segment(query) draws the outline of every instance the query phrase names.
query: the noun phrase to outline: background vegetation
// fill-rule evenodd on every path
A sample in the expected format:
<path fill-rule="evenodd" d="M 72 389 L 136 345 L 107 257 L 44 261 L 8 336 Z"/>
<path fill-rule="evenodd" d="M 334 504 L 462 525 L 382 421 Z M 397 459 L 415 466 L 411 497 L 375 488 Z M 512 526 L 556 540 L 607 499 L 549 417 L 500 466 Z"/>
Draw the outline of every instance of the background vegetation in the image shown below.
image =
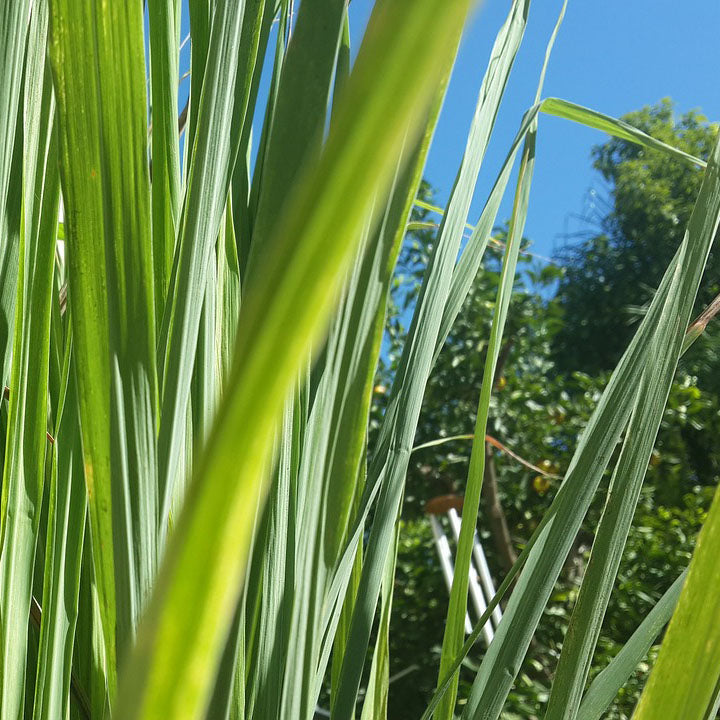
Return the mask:
<path fill-rule="evenodd" d="M 697 174 L 658 155 L 639 153 L 634 145 L 615 139 L 594 148 L 592 160 L 600 179 L 582 237 L 573 237 L 553 261 L 533 255 L 532 239 L 526 239 L 495 385 L 488 433 L 550 474 L 562 475 L 611 370 L 626 346 L 691 213 L 699 186 Z M 683 358 L 672 387 L 594 659 L 599 668 L 607 664 L 687 564 L 720 477 L 720 454 L 715 439 L 720 431 L 719 362 L 715 328 L 711 327 Z M 391 632 L 391 674 L 415 669 L 393 681 L 390 707 L 393 718 L 417 717 L 435 686 L 437 661 L 448 597 L 423 504 L 432 497 L 447 493 L 462 494 L 467 471 L 469 440 L 459 440 L 417 451 L 411 461 L 404 505 Z M 501 247 L 493 247 L 434 368 L 423 403 L 416 443 L 471 433 L 499 276 Z M 483 545 L 497 579 L 504 577 L 545 512 L 560 480 L 535 473 L 489 444 L 479 524 Z M 507 717 L 541 717 L 553 677 L 546 668 L 555 666 L 603 504 L 601 495 L 592 505 L 541 622 L 507 707 Z M 378 379 L 375 400 L 378 414 L 405 337 L 404 321 L 415 298 L 433 239 L 432 231 L 416 230 L 406 241 L 399 259 L 393 297 L 396 312 L 389 314 L 387 360 Z M 669 99 L 624 116 L 628 123 L 702 158 L 707 156 L 718 130 L 696 111 L 679 115 Z M 655 647 L 604 718 L 630 718 L 655 654 Z M 716 252 L 711 254 L 697 303 L 697 312 L 718 294 L 720 273 Z M 433 221 L 432 213 L 417 209 L 416 221 Z M 432 203 L 432 188 L 425 183 L 422 197 Z M 506 230 L 498 227 L 494 237 L 503 243 Z M 471 664 L 462 673 L 468 683 L 473 677 Z M 480 642 L 474 660 L 483 654 Z"/>

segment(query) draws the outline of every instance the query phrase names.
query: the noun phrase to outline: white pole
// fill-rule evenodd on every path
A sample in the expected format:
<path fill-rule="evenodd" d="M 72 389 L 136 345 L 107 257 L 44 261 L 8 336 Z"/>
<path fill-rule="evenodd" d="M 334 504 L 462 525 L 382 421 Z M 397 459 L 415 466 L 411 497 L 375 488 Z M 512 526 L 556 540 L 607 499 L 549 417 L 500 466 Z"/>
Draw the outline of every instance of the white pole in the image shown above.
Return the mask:
<path fill-rule="evenodd" d="M 447 539 L 437 519 L 434 515 L 430 514 L 429 517 L 441 566 L 449 593 L 452 587 L 453 577 L 453 563 L 451 550 Z M 472 625 L 469 617 L 466 612 L 465 622 L 466 634 L 469 634 L 472 630 Z"/>
<path fill-rule="evenodd" d="M 496 592 L 484 552 L 476 531 L 474 538 L 474 543 L 473 552 L 478 570 L 481 584 L 489 603 L 496 593 Z M 493 609 L 492 616 L 496 628 L 502 619 L 502 612 L 499 604 Z"/>
<path fill-rule="evenodd" d="M 487 609 L 487 605 L 480 586 L 478 582 L 478 575 L 476 570 L 471 561 L 469 572 L 469 591 L 479 619 Z M 460 518 L 454 508 L 448 509 L 448 516 L 456 541 L 459 541 L 461 523 Z M 492 623 L 488 620 L 482 628 L 482 633 L 485 641 L 488 646 L 492 641 L 494 635 L 492 627 Z"/>

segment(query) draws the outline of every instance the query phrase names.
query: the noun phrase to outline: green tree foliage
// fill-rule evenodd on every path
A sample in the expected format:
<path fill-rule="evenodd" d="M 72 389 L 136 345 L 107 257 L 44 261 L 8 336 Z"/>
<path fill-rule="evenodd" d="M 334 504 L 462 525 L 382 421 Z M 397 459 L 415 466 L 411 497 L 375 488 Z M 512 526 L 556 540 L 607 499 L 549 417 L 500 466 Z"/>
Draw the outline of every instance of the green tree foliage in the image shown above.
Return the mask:
<path fill-rule="evenodd" d="M 592 374 L 613 368 L 633 335 L 638 319 L 651 297 L 664 270 L 682 240 L 702 178 L 692 167 L 674 162 L 662 154 L 614 138 L 593 150 L 593 163 L 610 190 L 606 199 L 599 193 L 597 205 L 607 202 L 606 213 L 599 209 L 600 217 L 589 221 L 591 237 L 561 253 L 566 270 L 559 285 L 558 297 L 565 319 L 555 341 L 555 359 L 563 371 L 581 370 Z M 717 125 L 711 124 L 698 112 L 690 111 L 677 118 L 672 101 L 665 99 L 659 103 L 628 114 L 622 119 L 654 137 L 701 158 L 707 158 L 717 132 Z M 698 311 L 720 292 L 720 254 L 716 248 L 710 256 L 697 302 Z M 693 350 L 691 358 L 708 376 L 717 359 L 713 353 L 708 359 L 708 341 Z"/>
<path fill-rule="evenodd" d="M 720 428 L 720 405 L 715 392 L 703 389 L 696 375 L 699 352 L 680 368 L 670 396 L 594 660 L 595 673 L 606 665 L 688 563 L 720 473 L 720 456 L 714 440 Z M 493 399 L 488 434 L 548 475 L 561 476 L 568 465 L 581 432 L 608 379 L 608 373 L 568 370 L 559 360 L 558 345 L 567 330 L 566 288 L 570 282 L 562 267 L 534 259 L 530 242 L 525 241 L 519 276 L 515 286 Z M 397 718 L 417 718 L 434 688 L 448 596 L 423 507 L 430 498 L 447 493 L 463 494 L 470 452 L 469 440 L 457 440 L 415 451 L 410 464 L 401 530 L 391 631 L 391 676 L 398 674 L 392 685 L 390 715 Z M 504 230 L 500 229 L 470 294 L 435 365 L 424 400 L 415 445 L 440 438 L 471 434 L 497 288 Z M 527 467 L 490 444 L 478 527 L 497 584 L 541 520 L 561 482 Z M 609 481 L 608 473 L 573 547 L 507 705 L 505 718 L 541 718 L 563 638 L 576 598 Z M 396 311 L 389 314 L 386 361 L 375 389 L 375 412 L 380 413 L 405 333 L 404 329 L 432 243 L 432 228 L 419 225 L 433 220 L 426 211 L 415 210 L 416 230 L 408 236 L 401 253 L 392 298 Z M 630 717 L 655 653 L 656 648 L 623 690 L 607 716 L 619 720 Z M 607 172 L 623 178 L 626 163 L 634 167 L 640 162 L 627 148 L 609 143 L 595 158 L 605 157 Z M 480 641 L 464 667 L 460 683 L 469 683 L 485 649 Z M 682 121 L 686 133 L 706 140 L 711 134 L 692 113 Z M 627 327 L 601 305 L 596 320 L 624 333 Z M 658 187 L 679 183 L 677 167 L 663 179 L 659 162 L 645 163 L 657 173 Z M 622 247 L 606 243 L 604 260 L 622 255 Z M 661 119 L 671 108 L 666 102 L 657 109 L 640 112 Z M 431 188 L 424 183 L 420 198 L 431 200 Z M 646 216 L 661 217 L 658 208 L 647 207 Z M 633 284 L 617 271 L 628 294 Z M 640 264 L 641 251 L 627 251 Z M 685 199 L 688 213 L 695 196 Z M 655 260 L 658 271 L 667 258 Z M 561 277 L 559 293 L 551 292 Z M 712 344 L 705 341 L 704 358 Z M 706 295 L 715 291 L 706 283 Z"/>

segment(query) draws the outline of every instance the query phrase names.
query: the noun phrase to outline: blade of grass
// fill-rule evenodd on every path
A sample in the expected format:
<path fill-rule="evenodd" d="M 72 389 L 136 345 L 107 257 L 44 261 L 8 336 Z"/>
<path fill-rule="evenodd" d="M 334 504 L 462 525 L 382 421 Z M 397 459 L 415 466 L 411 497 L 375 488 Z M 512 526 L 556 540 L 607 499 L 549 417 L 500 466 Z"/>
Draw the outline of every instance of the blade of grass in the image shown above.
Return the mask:
<path fill-rule="evenodd" d="M 509 306 L 519 250 L 523 235 L 534 168 L 537 117 L 535 115 L 527 129 L 503 264 L 488 348 L 479 403 L 467 485 L 463 507 L 463 515 L 455 562 L 456 571 L 453 578 L 438 681 L 440 685 L 458 653 L 463 641 L 467 604 L 468 583 L 486 455 L 486 434 L 495 370 L 499 356 L 504 326 Z M 548 43 L 535 97 L 536 106 L 541 95 L 547 67 L 554 43 L 562 23 L 567 5 L 565 0 Z M 461 261 L 453 288 L 461 291 L 447 303 L 445 317 L 449 329 L 455 318 L 458 298 L 464 297 L 462 280 L 469 276 L 468 269 Z M 456 699 L 459 675 L 455 675 L 436 713 L 436 717 L 452 718 Z M 481 228 L 481 232 L 486 236 L 490 228 Z M 478 238 L 474 232 L 470 242 L 476 242 Z M 507 158 L 512 163 L 514 150 Z"/>
<path fill-rule="evenodd" d="M 439 676 L 440 681 L 463 644 L 465 619 L 467 611 L 468 583 L 485 465 L 485 438 L 497 363 L 502 345 L 502 337 L 512 294 L 518 256 L 526 219 L 530 187 L 534 170 L 536 125 L 527 134 L 520 166 L 513 209 L 509 226 L 506 252 L 504 256 L 489 341 L 478 408 L 467 482 L 463 505 L 462 521 L 455 559 L 455 567 L 442 649 Z M 457 684 L 450 687 L 436 713 L 435 718 L 452 719 L 457 693 Z"/>
<path fill-rule="evenodd" d="M 715 703 L 720 672 L 720 638 L 716 621 L 720 599 L 720 569 L 717 562 L 717 554 L 720 543 L 720 492 L 716 492 L 713 502 L 697 542 L 686 580 L 657 659 L 635 712 L 635 717 L 642 720 L 664 714 L 669 717 L 704 718 Z M 690 223 L 692 229 L 694 217 L 705 233 L 709 234 L 708 247 L 717 231 L 720 215 L 720 142 L 716 142 Z"/>
<path fill-rule="evenodd" d="M 637 392 L 636 404 L 611 483 L 606 504 L 597 529 L 590 558 L 575 607 L 565 637 L 545 718 L 573 720 L 577 714 L 595 648 L 636 506 L 679 357 L 683 350 L 688 332 L 676 332 L 651 339 L 651 352 Z M 678 320 L 680 330 L 687 328 L 691 310 L 691 305 Z"/>
<path fill-rule="evenodd" d="M 316 677 L 316 688 L 319 688 L 324 678 L 327 667 L 329 652 L 332 647 L 332 661 L 330 675 L 330 702 L 334 705 L 334 693 L 339 683 L 342 666 L 342 660 L 346 652 L 351 622 L 362 570 L 362 545 L 358 544 L 348 581 L 346 587 L 341 608 L 336 610 L 338 618 L 337 622 L 330 621 L 323 624 L 326 635 L 320 657 L 319 671 Z M 367 470 L 365 461 L 363 462 L 356 485 L 358 491 L 353 509 L 354 516 L 358 513 L 360 506 L 360 500 L 366 479 Z M 339 595 L 337 605 L 343 596 Z M 320 693 L 316 690 L 315 697 Z M 334 595 L 328 594 L 332 599 Z"/>
<path fill-rule="evenodd" d="M 202 300 L 202 307 L 191 387 L 192 435 L 192 452 L 201 451 L 213 420 L 219 395 L 217 367 L 216 336 L 217 314 L 217 258 L 216 247 L 211 248 Z"/>
<path fill-rule="evenodd" d="M 635 144 L 639 144 L 650 149 L 663 151 L 686 163 L 704 168 L 707 164 L 700 159 L 651 137 L 634 127 L 623 121 L 568 101 L 557 98 L 547 98 L 542 101 L 540 109 L 545 114 L 552 115 L 590 127 Z"/>
<path fill-rule="evenodd" d="M 157 563 L 155 533 L 157 510 L 155 447 L 157 396 L 152 258 L 150 235 L 150 192 L 147 159 L 147 124 L 142 6 L 137 3 L 102 3 L 80 4 L 64 0 L 52 0 L 50 52 L 54 72 L 60 134 L 60 164 L 65 204 L 71 311 L 81 416 L 93 421 L 81 422 L 94 558 L 105 644 L 110 695 L 115 694 L 117 654 L 114 643 L 122 654 L 133 639 L 135 624 L 144 604 Z"/>
<path fill-rule="evenodd" d="M 256 168 L 256 183 L 261 179 L 246 278 L 252 278 L 255 267 L 266 251 L 267 236 L 295 177 L 306 167 L 317 162 L 344 15 L 345 0 L 326 2 L 312 0 L 301 5 L 290 41 L 284 54 L 271 115 L 268 120 L 261 176 Z M 283 568 L 295 565 L 294 547 L 288 527 L 287 492 L 281 492 L 277 482 L 271 494 L 267 513 L 271 523 L 266 542 L 267 551 L 258 559 L 263 565 L 261 590 L 258 599 L 257 625 L 253 634 L 252 654 L 247 658 L 251 673 L 246 696 L 248 711 L 266 717 L 274 717 L 283 691 L 282 661 L 290 637 L 288 595 L 277 578 L 283 576 Z M 300 676 L 313 674 L 307 664 L 295 662 L 295 667 L 304 671 Z M 313 522 L 303 512 L 305 526 L 313 527 Z M 278 471 L 281 478 L 287 474 L 282 463 Z M 286 546 L 289 541 L 292 547 L 286 561 Z M 316 465 L 314 472 L 317 477 L 322 473 Z M 298 710 L 284 710 L 293 716 Z M 322 585 L 322 579 L 316 578 L 316 585 Z M 297 484 L 297 471 L 292 483 Z M 300 550 L 301 558 L 308 551 Z M 292 438 L 284 433 L 287 442 Z"/>
<path fill-rule="evenodd" d="M 281 717 L 279 709 L 282 700 L 283 674 L 283 660 L 287 651 L 288 631 L 293 596 L 287 589 L 295 587 L 296 499 L 299 467 L 296 446 L 300 407 L 294 396 L 286 404 L 278 440 L 279 455 L 268 502 L 265 508 L 261 528 L 255 540 L 256 551 L 253 557 L 253 570 L 258 576 L 248 589 L 247 612 L 253 619 L 246 658 L 248 674 L 245 690 L 246 714 L 251 717 Z"/>
<path fill-rule="evenodd" d="M 19 249 L 23 208 L 23 107 L 19 107 L 20 121 L 16 124 L 15 145 L 11 168 L 10 183 L 5 216 L 0 219 L 5 245 L 4 250 L 0 256 L 0 352 L 3 356 L 0 367 L 0 371 L 6 379 L 3 388 L 8 387 L 10 380 L 11 353 L 14 329 L 19 257 Z M 0 403 L 0 457 L 4 458 L 6 447 L 8 406 L 4 403 Z M 3 536 L 4 515 L 0 520 L 0 540 Z M 2 490 L 2 504 L 6 503 L 6 484 Z"/>
<path fill-rule="evenodd" d="M 578 711 L 593 655 L 617 572 L 668 395 L 676 363 L 666 360 L 673 357 L 672 350 L 662 338 L 654 337 L 650 344 L 655 361 L 651 358 L 638 386 L 635 405 L 617 465 L 613 474 L 606 503 L 596 533 L 590 558 L 564 640 L 546 713 L 546 720 L 574 720 Z"/>
<path fill-rule="evenodd" d="M 196 299 L 205 292 L 210 258 L 219 234 L 237 148 L 239 128 L 228 134 L 225 129 L 232 126 L 240 33 L 245 3 L 222 0 L 214 5 L 202 87 L 194 122 L 191 115 L 191 128 L 196 128 L 189 137 L 190 164 L 180 232 L 161 336 L 162 397 L 158 446 L 158 468 L 160 503 L 158 518 L 160 545 L 164 545 L 173 490 L 185 441 L 185 428 L 202 306 Z"/>
<path fill-rule="evenodd" d="M 0 8 L 0 36 L 3 40 L 0 50 L 0 367 L 2 388 L 9 382 L 15 308 L 21 207 L 22 199 L 22 138 L 23 114 L 21 98 L 28 27 L 32 2 L 28 0 L 17 0 L 17 2 L 4 2 Z"/>
<path fill-rule="evenodd" d="M 252 273 L 258 254 L 263 252 L 267 237 L 292 181 L 301 171 L 304 165 L 315 164 L 320 148 L 343 21 L 346 0 L 305 0 L 301 4 L 292 36 L 284 56 L 262 164 L 262 177 L 252 231 L 252 244 L 248 261 L 248 273 Z"/>
<path fill-rule="evenodd" d="M 185 166 L 187 171 L 192 165 L 192 156 L 194 152 L 199 110 L 201 99 L 206 67 L 214 3 L 209 0 L 189 0 L 188 6 L 191 46 L 190 71 L 190 88 L 186 137 L 186 155 Z"/>
<path fill-rule="evenodd" d="M 177 130 L 180 3 L 176 0 L 148 0 L 148 11 L 152 121 L 151 155 L 152 159 L 152 231 L 156 324 L 160 324 L 169 287 L 180 211 L 181 188 L 179 138 Z"/>
<path fill-rule="evenodd" d="M 0 661 L 0 716 L 3 720 L 21 718 L 23 713 L 28 624 L 45 474 L 50 327 L 50 307 L 59 191 L 56 139 L 53 134 L 54 109 L 51 79 L 47 71 L 44 51 L 48 24 L 47 4 L 39 2 L 31 18 L 24 82 L 22 204 L 17 292 L 7 438 L 3 477 L 2 536 L 0 567 L 0 636 L 2 643 Z"/>
<path fill-rule="evenodd" d="M 513 3 L 507 23 L 500 31 L 488 70 L 483 80 L 466 150 L 425 276 L 408 337 L 393 386 L 391 401 L 384 418 L 377 450 L 369 471 L 368 492 L 379 491 L 378 505 L 368 545 L 354 613 L 334 711 L 339 719 L 348 718 L 353 712 L 380 587 L 392 530 L 397 517 L 406 469 L 424 390 L 431 366 L 432 358 L 449 289 L 453 266 L 456 260 L 474 187 L 508 76 L 524 30 L 528 1 Z"/>
<path fill-rule="evenodd" d="M 265 262 L 249 278 L 241 312 L 237 349 L 229 386 L 189 492 L 191 497 L 172 537 L 161 576 L 116 709 L 122 718 L 196 718 L 205 704 L 238 593 L 247 554 L 256 499 L 264 493 L 266 467 L 280 409 L 313 340 L 318 340 L 336 295 L 337 282 L 351 256 L 374 193 L 385 187 L 396 158 L 394 151 L 409 124 L 421 118 L 437 81 L 447 70 L 454 55 L 446 48 L 455 46 L 471 4 L 469 0 L 455 0 L 441 15 L 431 0 L 397 0 L 377 4 L 343 100 L 317 167 L 312 168 L 287 203 L 269 243 Z"/>
<path fill-rule="evenodd" d="M 331 423 L 331 433 L 335 439 L 330 444 L 327 487 L 330 492 L 324 520 L 320 527 L 325 536 L 321 541 L 323 560 L 318 566 L 327 575 L 324 605 L 317 637 L 321 637 L 313 698 L 318 696 L 341 614 L 345 612 L 342 642 L 346 648 L 351 622 L 351 611 L 358 591 L 361 566 L 362 546 L 359 540 L 371 502 L 363 500 L 367 472 L 366 467 L 367 419 L 375 368 L 377 363 L 385 320 L 387 298 L 395 264 L 413 201 L 420 183 L 427 154 L 443 101 L 448 77 L 440 84 L 426 121 L 425 130 L 415 146 L 403 151 L 376 240 L 370 239 L 371 252 L 364 253 L 363 264 L 367 266 L 360 273 L 358 287 L 353 289 L 354 301 L 348 308 L 351 327 L 355 326 L 355 347 L 346 343 L 343 375 L 338 378 L 339 392 L 335 401 L 342 410 L 337 423 Z M 333 663 L 332 693 L 339 685 L 343 653 Z M 354 471 L 359 481 L 353 486 L 346 482 Z M 343 522 L 337 524 L 335 514 L 338 510 Z M 352 516 L 347 515 L 352 501 Z M 407 151 L 409 160 L 403 159 Z"/>
<path fill-rule="evenodd" d="M 478 271 L 484 248 L 494 227 L 499 205 L 504 194 L 517 151 L 539 112 L 546 112 L 607 133 L 611 135 L 669 155 L 696 166 L 705 167 L 705 162 L 657 140 L 617 119 L 563 100 L 550 98 L 536 104 L 527 111 L 482 213 L 476 226 L 467 226 L 472 232 L 455 271 L 449 298 L 445 310 L 436 348 L 437 355 L 440 351 Z M 417 205 L 436 212 L 438 208 L 416 201 Z"/>
<path fill-rule="evenodd" d="M 364 696 L 361 720 L 387 720 L 389 681 L 389 643 L 390 623 L 397 557 L 397 548 L 399 539 L 400 525 L 399 520 L 396 524 L 393 540 L 393 547 L 387 556 L 381 591 L 381 608 L 377 633 L 376 645 L 374 649 L 367 689 Z"/>
<path fill-rule="evenodd" d="M 292 6 L 292 0 L 279 0 L 267 6 L 267 10 L 272 12 L 272 23 L 277 25 L 272 72 L 263 118 L 252 176 L 252 183 L 249 189 L 248 198 L 248 226 L 253 227 L 258 207 L 262 186 L 265 159 L 272 126 L 272 120 L 277 101 L 290 31 Z M 252 252 L 252 247 L 250 243 L 248 257 Z M 274 12 L 270 11 L 271 6 L 276 8 Z M 247 131 L 252 132 L 251 126 Z"/>
<path fill-rule="evenodd" d="M 339 612 L 341 607 L 330 582 L 347 532 L 352 505 L 358 504 L 365 477 L 366 434 L 373 380 L 381 345 L 387 297 L 394 267 L 413 198 L 416 193 L 443 91 L 430 112 L 431 119 L 415 148 L 403 149 L 384 210 L 375 232 L 368 223 L 362 234 L 361 246 L 345 285 L 345 294 L 322 359 L 316 362 L 316 370 L 322 364 L 322 376 L 318 383 L 303 451 L 303 461 L 300 483 L 299 515 L 305 518 L 298 542 L 298 588 L 289 637 L 283 714 L 308 714 L 317 700 L 319 690 L 316 679 L 324 674 L 338 619 L 337 615 L 328 620 L 326 612 L 328 606 Z M 342 99 L 344 81 L 337 75 L 334 114 Z M 296 663 L 295 657 L 305 657 L 304 663 Z M 360 484 L 347 481 L 355 477 Z"/>
<path fill-rule="evenodd" d="M 237 242 L 233 224 L 233 214 L 230 198 L 228 198 L 223 227 L 220 233 L 216 254 L 217 258 L 217 296 L 216 335 L 218 385 L 222 393 L 226 387 L 235 346 L 241 294 L 240 273 L 237 251 Z"/>
<path fill-rule="evenodd" d="M 246 17 L 254 20 L 243 23 L 240 45 L 240 67 L 239 74 L 244 80 L 242 91 L 245 104 L 245 113 L 240 137 L 239 160 L 236 164 L 232 180 L 232 190 L 233 224 L 235 228 L 241 279 L 245 277 L 246 266 L 251 242 L 251 225 L 249 211 L 250 173 L 250 160 L 252 125 L 268 41 L 272 24 L 272 2 L 264 0 L 247 0 Z"/>
<path fill-rule="evenodd" d="M 562 495 L 567 492 L 567 485 L 562 484 L 553 500 L 549 509 L 540 522 L 510 570 L 506 575 L 487 608 L 473 628 L 445 676 L 441 680 L 428 706 L 422 716 L 421 720 L 428 720 L 451 684 L 455 671 L 462 665 L 463 661 L 482 633 L 482 629 L 522 568 L 537 539 L 542 535 L 548 523 L 552 520 Z M 620 679 L 615 690 L 608 689 L 605 683 L 601 684 L 603 696 L 610 692 L 609 704 L 619 688 L 623 684 L 634 668 L 647 651 L 662 627 L 669 619 L 679 592 L 679 586 L 675 598 L 669 606 L 672 593 L 669 589 L 659 603 L 657 613 L 651 613 L 629 642 L 627 651 L 619 653 L 616 665 L 608 676 L 608 683 L 614 682 L 623 668 L 622 672 L 633 662 L 632 658 L 637 658 L 631 668 L 627 670 L 627 675 Z M 683 354 L 700 335 L 696 332 L 696 323 L 692 323 L 686 332 L 683 347 Z M 659 623 L 656 633 L 650 639 L 648 634 L 652 632 L 652 623 Z M 643 644 L 647 639 L 647 647 L 643 650 Z"/>
<path fill-rule="evenodd" d="M 78 611 L 81 566 L 87 504 L 83 472 L 77 399 L 74 374 L 71 369 L 70 349 L 72 344 L 68 341 L 55 432 L 55 442 L 53 446 L 50 507 L 48 521 L 48 531 L 38 669 L 33 715 L 37 719 L 66 717 L 69 710 L 72 672 L 72 660 Z"/>
<path fill-rule="evenodd" d="M 616 697 L 619 691 L 635 670 L 670 619 L 675 608 L 687 574 L 685 570 L 658 601 L 623 647 L 604 669 L 597 675 L 584 695 L 577 716 L 581 720 L 600 720 Z"/>
<path fill-rule="evenodd" d="M 0 219 L 4 224 L 8 194 L 11 184 L 11 169 L 16 131 L 16 125 L 20 103 L 27 36 L 31 5 L 31 0 L 19 0 L 15 2 L 4 2 L 0 8 L 0 37 L 4 38 L 0 51 Z M 0 239 L 0 247 L 4 253 L 8 238 L 5 236 Z M 0 225 L 0 233 L 6 229 Z"/>

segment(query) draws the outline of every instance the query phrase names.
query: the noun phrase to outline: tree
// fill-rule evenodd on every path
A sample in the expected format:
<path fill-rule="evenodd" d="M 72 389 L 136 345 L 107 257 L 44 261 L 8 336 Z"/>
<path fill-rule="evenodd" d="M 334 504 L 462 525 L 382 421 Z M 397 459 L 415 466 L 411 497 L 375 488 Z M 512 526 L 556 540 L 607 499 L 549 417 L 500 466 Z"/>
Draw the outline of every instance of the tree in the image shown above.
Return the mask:
<path fill-rule="evenodd" d="M 701 389 L 695 376 L 682 367 L 672 391 L 596 654 L 595 667 L 602 668 L 627 639 L 651 607 L 686 566 L 720 472 L 720 455 L 714 445 L 720 422 L 717 395 Z M 566 330 L 562 299 L 548 294 L 562 270 L 554 265 L 540 265 L 531 258 L 527 241 L 512 299 L 499 371 L 496 376 L 488 433 L 548 475 L 562 476 L 608 377 L 603 371 L 592 374 L 561 368 L 556 357 L 556 338 Z M 390 716 L 397 718 L 417 717 L 434 688 L 448 597 L 423 509 L 428 499 L 444 493 L 464 493 L 471 443 L 459 440 L 415 451 L 409 467 L 401 532 L 391 633 L 391 675 L 414 668 L 392 684 Z M 504 230 L 498 229 L 471 292 L 436 363 L 425 396 L 415 444 L 472 432 L 497 288 Z M 514 554 L 526 543 L 551 502 L 561 480 L 528 468 L 496 447 L 488 446 L 483 502 L 477 524 L 497 584 L 505 574 Z M 540 718 L 609 482 L 607 476 L 571 552 L 507 706 L 508 718 Z M 402 251 L 393 294 L 384 367 L 376 387 L 376 412 L 380 412 L 404 335 L 409 306 L 413 305 L 433 238 L 431 228 L 410 234 Z M 647 664 L 626 687 L 608 716 L 617 720 L 629 717 L 640 690 Z M 479 644 L 468 661 L 473 665 L 483 654 Z M 428 223 L 427 213 L 417 212 L 414 220 Z M 430 187 L 423 185 L 423 198 L 431 200 Z M 597 316 L 612 327 L 603 308 Z M 466 669 L 462 681 L 469 681 L 473 674 Z"/>
<path fill-rule="evenodd" d="M 579 370 L 592 374 L 613 368 L 632 337 L 636 323 L 682 239 L 702 178 L 697 169 L 658 152 L 644 149 L 620 139 L 612 139 L 593 150 L 593 164 L 609 187 L 607 211 L 588 228 L 592 236 L 577 245 L 567 247 L 560 255 L 566 270 L 556 294 L 565 319 L 555 341 L 554 354 L 559 368 L 565 372 Z M 677 119 L 672 101 L 666 99 L 657 104 L 628 114 L 622 119 L 654 137 L 700 158 L 706 159 L 717 132 L 717 125 L 708 123 L 703 115 L 691 110 Z M 711 254 L 697 303 L 698 311 L 720 291 L 720 250 Z M 715 378 L 710 377 L 720 367 L 707 342 L 702 342 L 685 361 L 719 389 Z"/>

